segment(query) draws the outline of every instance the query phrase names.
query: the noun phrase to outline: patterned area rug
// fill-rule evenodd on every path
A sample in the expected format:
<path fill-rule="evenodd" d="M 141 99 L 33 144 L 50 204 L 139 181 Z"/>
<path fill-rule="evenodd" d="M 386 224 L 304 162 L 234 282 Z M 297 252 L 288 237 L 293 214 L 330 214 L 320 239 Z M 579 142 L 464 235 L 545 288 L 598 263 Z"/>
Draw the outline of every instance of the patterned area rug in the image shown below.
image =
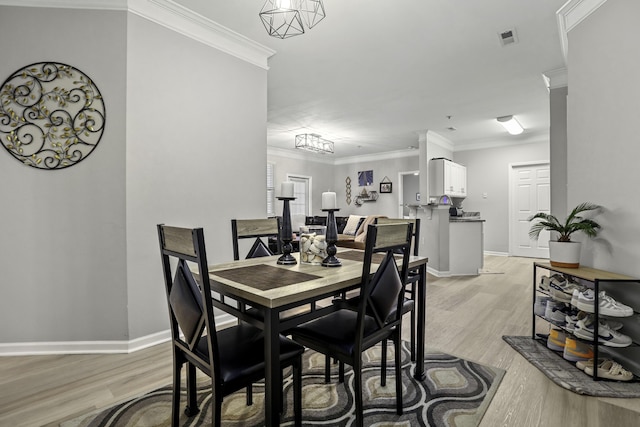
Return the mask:
<path fill-rule="evenodd" d="M 542 372 L 557 385 L 579 394 L 601 397 L 632 398 L 640 397 L 640 382 L 635 381 L 629 382 L 609 381 L 605 380 L 595 381 L 588 375 L 576 367 L 574 363 L 564 359 L 540 342 L 528 336 L 503 336 L 502 338 L 528 361 Z"/>
<path fill-rule="evenodd" d="M 391 426 L 473 427 L 479 424 L 504 374 L 503 370 L 474 363 L 442 353 L 430 353 L 425 356 L 425 369 L 428 377 L 422 382 L 417 381 L 410 375 L 414 368 L 409 358 L 408 346 L 406 341 L 403 345 L 403 362 L 404 415 L 398 416 L 395 412 L 395 379 L 393 367 L 393 347 L 389 345 L 387 383 L 385 387 L 380 386 L 380 346 L 373 347 L 363 355 L 364 369 L 363 379 L 365 418 L 365 425 Z M 355 420 L 353 394 L 353 371 L 347 366 L 344 385 L 337 382 L 337 363 L 332 366 L 332 381 L 329 385 L 324 382 L 324 356 L 309 350 L 304 354 L 303 369 L 303 426 L 351 426 Z M 125 426 L 150 427 L 170 425 L 171 386 L 168 386 L 100 412 L 84 416 L 62 423 L 60 427 L 82 427 Z M 254 405 L 246 406 L 245 391 L 235 393 L 225 398 L 223 405 L 223 426 L 264 426 L 263 395 L 263 383 L 254 384 Z M 181 413 L 181 426 L 200 426 L 211 425 L 210 409 L 211 399 L 210 390 L 204 381 L 199 388 L 198 396 L 201 412 L 190 419 Z M 284 385 L 287 400 L 282 425 L 292 426 L 292 376 L 286 375 Z"/>

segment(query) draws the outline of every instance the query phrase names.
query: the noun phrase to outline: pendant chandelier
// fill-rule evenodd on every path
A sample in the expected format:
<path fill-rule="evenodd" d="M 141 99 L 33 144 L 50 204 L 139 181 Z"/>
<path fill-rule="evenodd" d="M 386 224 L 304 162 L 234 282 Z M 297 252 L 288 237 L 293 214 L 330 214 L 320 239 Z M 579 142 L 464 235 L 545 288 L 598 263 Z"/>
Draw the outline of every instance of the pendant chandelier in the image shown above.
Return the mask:
<path fill-rule="evenodd" d="M 321 138 L 321 136 L 317 134 L 300 134 L 295 136 L 295 148 L 309 151 L 322 154 L 334 153 L 334 143 L 325 139 Z"/>
<path fill-rule="evenodd" d="M 270 36 L 284 39 L 305 33 L 305 25 L 308 29 L 312 28 L 325 17 L 325 12 L 322 0 L 266 0 L 259 15 L 265 28 Z"/>

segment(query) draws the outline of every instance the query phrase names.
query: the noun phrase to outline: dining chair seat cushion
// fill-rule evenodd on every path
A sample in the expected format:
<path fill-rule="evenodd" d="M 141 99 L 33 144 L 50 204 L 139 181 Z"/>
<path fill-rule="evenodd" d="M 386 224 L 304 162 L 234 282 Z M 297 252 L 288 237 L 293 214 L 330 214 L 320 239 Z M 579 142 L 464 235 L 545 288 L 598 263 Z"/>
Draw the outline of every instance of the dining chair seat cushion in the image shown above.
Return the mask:
<path fill-rule="evenodd" d="M 291 334 L 294 339 L 304 344 L 307 342 L 322 343 L 322 347 L 327 349 L 331 353 L 339 353 L 347 355 L 354 355 L 357 331 L 357 321 L 358 313 L 355 311 L 344 309 L 334 312 L 309 322 L 303 324 L 291 330 Z M 367 338 L 375 332 L 379 330 L 374 318 L 370 316 L 365 316 L 364 323 L 364 342 L 368 342 Z"/>
<path fill-rule="evenodd" d="M 331 302 L 339 307 L 344 309 L 357 310 L 358 306 L 360 302 L 360 296 L 358 295 L 351 298 L 344 299 L 340 298 L 336 298 Z M 415 306 L 415 301 L 412 299 L 404 299 L 402 307 L 402 313 L 403 315 L 410 312 L 414 310 Z M 395 316 L 396 309 L 394 307 L 388 317 L 388 318 L 393 319 Z"/>
<path fill-rule="evenodd" d="M 264 349 L 264 336 L 263 331 L 249 324 L 240 324 L 235 326 L 217 331 L 217 337 L 220 361 L 219 365 L 221 378 L 226 387 L 230 389 L 238 389 L 243 388 L 247 378 L 253 378 L 257 380 L 264 378 L 265 372 Z M 281 335 L 280 336 L 280 359 L 281 363 L 292 360 L 304 352 L 304 347 Z M 196 353 L 203 358 L 208 358 L 207 340 L 205 335 L 199 342 L 196 348 Z M 242 382 L 238 386 L 237 382 Z"/>

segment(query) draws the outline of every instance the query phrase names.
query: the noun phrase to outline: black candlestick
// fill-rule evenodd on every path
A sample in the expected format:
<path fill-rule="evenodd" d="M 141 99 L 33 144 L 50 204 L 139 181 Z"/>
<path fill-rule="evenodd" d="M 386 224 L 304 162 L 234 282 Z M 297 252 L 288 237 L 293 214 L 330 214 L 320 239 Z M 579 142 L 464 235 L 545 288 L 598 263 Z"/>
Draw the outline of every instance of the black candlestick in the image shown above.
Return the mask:
<path fill-rule="evenodd" d="M 293 265 L 297 264 L 297 260 L 291 255 L 292 249 L 292 227 L 291 222 L 289 202 L 296 199 L 293 197 L 278 197 L 278 200 L 283 200 L 283 213 L 282 232 L 281 239 L 283 243 L 283 255 L 277 260 L 277 264 L 284 265 Z"/>
<path fill-rule="evenodd" d="M 340 260 L 335 257 L 337 250 L 335 245 L 337 242 L 337 228 L 335 219 L 334 212 L 340 209 L 322 209 L 322 211 L 328 212 L 327 225 L 326 238 L 327 244 L 327 257 L 322 261 L 321 265 L 327 267 L 339 267 L 342 265 Z"/>

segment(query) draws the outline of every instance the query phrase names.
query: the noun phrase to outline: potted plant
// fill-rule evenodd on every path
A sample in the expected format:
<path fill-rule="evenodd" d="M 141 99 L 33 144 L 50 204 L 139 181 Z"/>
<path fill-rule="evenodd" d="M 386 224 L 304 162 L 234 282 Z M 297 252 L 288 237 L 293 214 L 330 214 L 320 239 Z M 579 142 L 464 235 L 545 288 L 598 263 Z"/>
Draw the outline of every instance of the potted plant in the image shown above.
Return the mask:
<path fill-rule="evenodd" d="M 544 230 L 552 232 L 556 232 L 558 236 L 557 240 L 549 240 L 549 246 L 550 262 L 552 266 L 570 268 L 578 268 L 579 266 L 581 243 L 571 241 L 571 234 L 580 231 L 590 237 L 595 237 L 601 227 L 598 223 L 591 219 L 582 217 L 580 213 L 591 211 L 599 211 L 601 206 L 588 202 L 584 202 L 575 207 L 567 217 L 563 224 L 554 216 L 550 214 L 540 212 L 527 219 L 530 221 L 540 220 L 532 224 L 529 233 L 530 238 L 538 240 L 540 233 Z"/>

